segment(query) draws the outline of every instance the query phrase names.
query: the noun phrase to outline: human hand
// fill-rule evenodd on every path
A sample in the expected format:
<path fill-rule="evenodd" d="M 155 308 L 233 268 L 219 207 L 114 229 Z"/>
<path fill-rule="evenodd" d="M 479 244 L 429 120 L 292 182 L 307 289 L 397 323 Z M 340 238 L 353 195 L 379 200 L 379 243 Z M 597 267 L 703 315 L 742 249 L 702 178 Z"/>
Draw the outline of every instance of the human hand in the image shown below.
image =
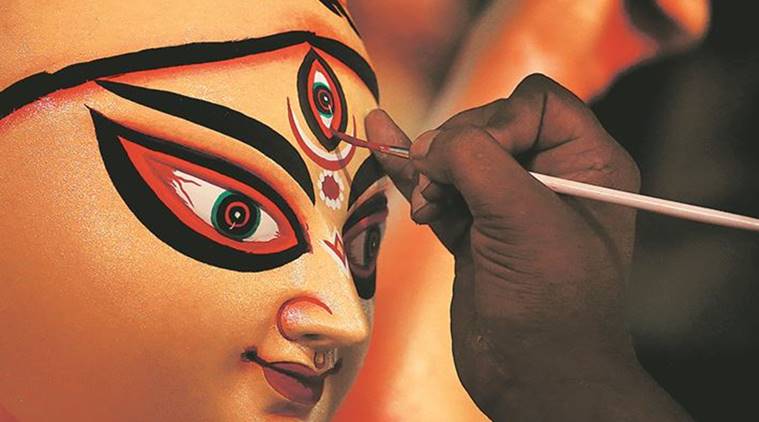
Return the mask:
<path fill-rule="evenodd" d="M 633 248 L 635 210 L 556 195 L 528 174 L 527 170 L 633 192 L 639 188 L 639 172 L 629 155 L 602 127 L 590 110 L 573 94 L 542 75 L 533 75 L 524 80 L 509 98 L 460 113 L 435 130 L 423 134 L 413 144 L 383 111 L 372 112 L 366 119 L 368 141 L 412 148 L 410 161 L 379 154 L 375 155 L 401 192 L 411 202 L 413 219 L 420 224 L 428 224 L 456 259 L 455 278 L 451 309 L 453 352 L 459 379 L 480 409 L 490 417 L 533 420 L 561 418 L 580 419 L 590 415 L 618 416 L 656 408 L 681 418 L 680 411 L 638 366 L 624 320 L 624 288 Z M 646 410 L 635 406 L 636 400 L 646 400 Z M 605 412 L 599 412 L 597 399 L 602 399 Z M 641 417 L 658 416 L 663 413 L 641 413 Z M 603 399 L 598 391 L 612 395 Z"/>

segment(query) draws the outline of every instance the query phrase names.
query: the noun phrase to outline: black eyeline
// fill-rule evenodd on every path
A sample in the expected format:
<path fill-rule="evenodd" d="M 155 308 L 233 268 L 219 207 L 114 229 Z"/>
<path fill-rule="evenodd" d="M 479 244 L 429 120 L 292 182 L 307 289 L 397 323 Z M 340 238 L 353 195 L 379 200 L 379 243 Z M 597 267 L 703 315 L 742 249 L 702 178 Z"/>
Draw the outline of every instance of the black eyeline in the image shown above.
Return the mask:
<path fill-rule="evenodd" d="M 90 109 L 103 162 L 115 188 L 133 213 L 151 232 L 168 245 L 187 256 L 213 266 L 241 272 L 259 272 L 279 267 L 291 262 L 310 250 L 305 231 L 287 202 L 278 192 L 252 173 L 218 158 L 191 149 L 175 143 L 143 134 L 112 121 L 96 110 Z M 255 254 L 235 249 L 209 239 L 186 225 L 162 202 L 139 173 L 126 152 L 120 137 L 149 149 L 174 156 L 223 174 L 255 189 L 274 203 L 285 216 L 295 235 L 295 245 L 277 253 Z"/>
<path fill-rule="evenodd" d="M 318 36 L 314 32 L 304 31 L 291 31 L 259 38 L 222 42 L 202 42 L 183 45 L 148 49 L 72 65 L 53 73 L 43 72 L 35 74 L 19 81 L 0 91 L 0 119 L 4 118 L 20 108 L 56 91 L 77 86 L 96 79 L 132 72 L 222 61 L 281 49 L 300 44 L 305 43 L 324 51 L 341 61 L 358 75 L 372 93 L 376 101 L 379 101 L 379 90 L 376 75 L 367 61 L 356 51 L 336 40 Z"/>
<path fill-rule="evenodd" d="M 385 176 L 385 174 L 379 162 L 375 159 L 373 155 L 370 155 L 359 167 L 352 180 L 348 202 L 348 209 L 352 206 L 364 192 L 380 179 Z"/>
<path fill-rule="evenodd" d="M 235 110 L 213 103 L 167 91 L 152 89 L 109 81 L 99 80 L 95 82 L 112 93 L 136 103 L 197 124 L 236 139 L 256 149 L 277 163 L 297 182 L 313 203 L 315 203 L 315 194 L 313 184 L 306 165 L 295 147 L 276 131 L 261 122 Z"/>

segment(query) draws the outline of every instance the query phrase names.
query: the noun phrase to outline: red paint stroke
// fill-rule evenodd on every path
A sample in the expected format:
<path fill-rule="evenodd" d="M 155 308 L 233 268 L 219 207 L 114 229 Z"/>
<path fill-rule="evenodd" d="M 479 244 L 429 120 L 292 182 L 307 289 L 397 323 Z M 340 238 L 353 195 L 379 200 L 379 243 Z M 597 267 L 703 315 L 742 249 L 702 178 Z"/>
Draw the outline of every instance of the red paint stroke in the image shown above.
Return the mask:
<path fill-rule="evenodd" d="M 338 233 L 335 233 L 335 237 L 333 241 L 323 240 L 323 242 L 338 258 L 342 262 L 346 269 L 348 268 L 347 256 L 345 253 L 344 244 Z"/>
<path fill-rule="evenodd" d="M 311 296 L 299 296 L 288 300 L 281 305 L 277 313 L 277 328 L 284 338 L 290 341 L 294 341 L 298 339 L 290 337 L 287 333 L 287 331 L 284 327 L 283 322 L 285 321 L 287 312 L 292 308 L 297 308 L 297 304 L 301 302 L 309 303 L 317 306 L 325 310 L 331 315 L 333 315 L 333 311 L 325 303 L 318 299 Z"/>
<path fill-rule="evenodd" d="M 338 200 L 340 196 L 341 191 L 340 187 L 333 174 L 326 175 L 322 184 L 322 191 L 326 198 L 333 200 Z"/>
<path fill-rule="evenodd" d="M 344 157 L 340 157 L 336 156 L 335 159 L 327 159 L 320 156 L 307 144 L 301 135 L 296 124 L 289 98 L 287 100 L 288 117 L 291 128 L 298 144 L 308 157 L 318 165 L 325 169 L 335 171 L 345 168 L 350 162 L 355 154 L 356 150 L 354 146 L 347 148 L 348 152 Z M 354 121 L 354 132 L 355 130 L 355 119 Z M 324 152 L 327 152 L 325 148 Z"/>

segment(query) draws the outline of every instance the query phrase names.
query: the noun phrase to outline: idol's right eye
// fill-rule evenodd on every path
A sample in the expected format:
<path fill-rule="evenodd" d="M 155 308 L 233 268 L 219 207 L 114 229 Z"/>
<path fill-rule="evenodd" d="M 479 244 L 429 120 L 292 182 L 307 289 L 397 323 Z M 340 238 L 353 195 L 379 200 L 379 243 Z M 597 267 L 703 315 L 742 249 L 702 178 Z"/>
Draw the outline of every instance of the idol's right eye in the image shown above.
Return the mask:
<path fill-rule="evenodd" d="M 307 248 L 301 225 L 288 205 L 277 192 L 259 178 L 244 170 L 219 159 L 207 156 L 176 144 L 147 136 L 119 125 L 93 112 L 102 155 L 111 179 L 128 206 L 147 228 L 172 247 L 188 256 L 212 265 L 240 271 L 261 271 L 283 265 L 304 253 Z"/>

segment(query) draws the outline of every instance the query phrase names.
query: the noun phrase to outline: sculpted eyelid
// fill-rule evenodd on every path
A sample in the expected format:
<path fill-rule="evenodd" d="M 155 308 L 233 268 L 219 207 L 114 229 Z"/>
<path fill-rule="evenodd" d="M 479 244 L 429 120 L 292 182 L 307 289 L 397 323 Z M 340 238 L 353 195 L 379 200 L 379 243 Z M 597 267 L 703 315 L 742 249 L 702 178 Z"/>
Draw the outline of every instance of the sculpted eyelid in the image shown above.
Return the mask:
<path fill-rule="evenodd" d="M 353 227 L 362 220 L 369 216 L 383 213 L 387 213 L 388 209 L 387 204 L 387 197 L 382 193 L 378 193 L 359 206 L 349 217 L 343 227 L 343 234 L 347 233 Z"/>
<path fill-rule="evenodd" d="M 245 272 L 256 272 L 276 268 L 292 261 L 310 250 L 304 225 L 289 205 L 279 193 L 254 174 L 223 159 L 203 153 L 174 142 L 152 137 L 116 123 L 95 110 L 90 109 L 105 167 L 116 189 L 135 216 L 160 239 L 178 251 L 201 262 L 227 269 Z M 129 142 L 160 154 L 175 158 L 216 173 L 253 190 L 272 203 L 281 213 L 292 229 L 293 239 L 292 246 L 279 252 L 248 253 L 214 241 L 185 224 L 158 196 L 138 170 L 126 150 L 125 142 Z"/>
<path fill-rule="evenodd" d="M 116 95 L 136 103 L 191 122 L 223 134 L 251 146 L 274 161 L 290 175 L 307 195 L 312 203 L 315 203 L 315 191 L 306 165 L 295 147 L 276 131 L 259 121 L 232 109 L 213 103 L 167 91 L 152 89 L 114 82 L 101 80 L 96 83 Z"/>

